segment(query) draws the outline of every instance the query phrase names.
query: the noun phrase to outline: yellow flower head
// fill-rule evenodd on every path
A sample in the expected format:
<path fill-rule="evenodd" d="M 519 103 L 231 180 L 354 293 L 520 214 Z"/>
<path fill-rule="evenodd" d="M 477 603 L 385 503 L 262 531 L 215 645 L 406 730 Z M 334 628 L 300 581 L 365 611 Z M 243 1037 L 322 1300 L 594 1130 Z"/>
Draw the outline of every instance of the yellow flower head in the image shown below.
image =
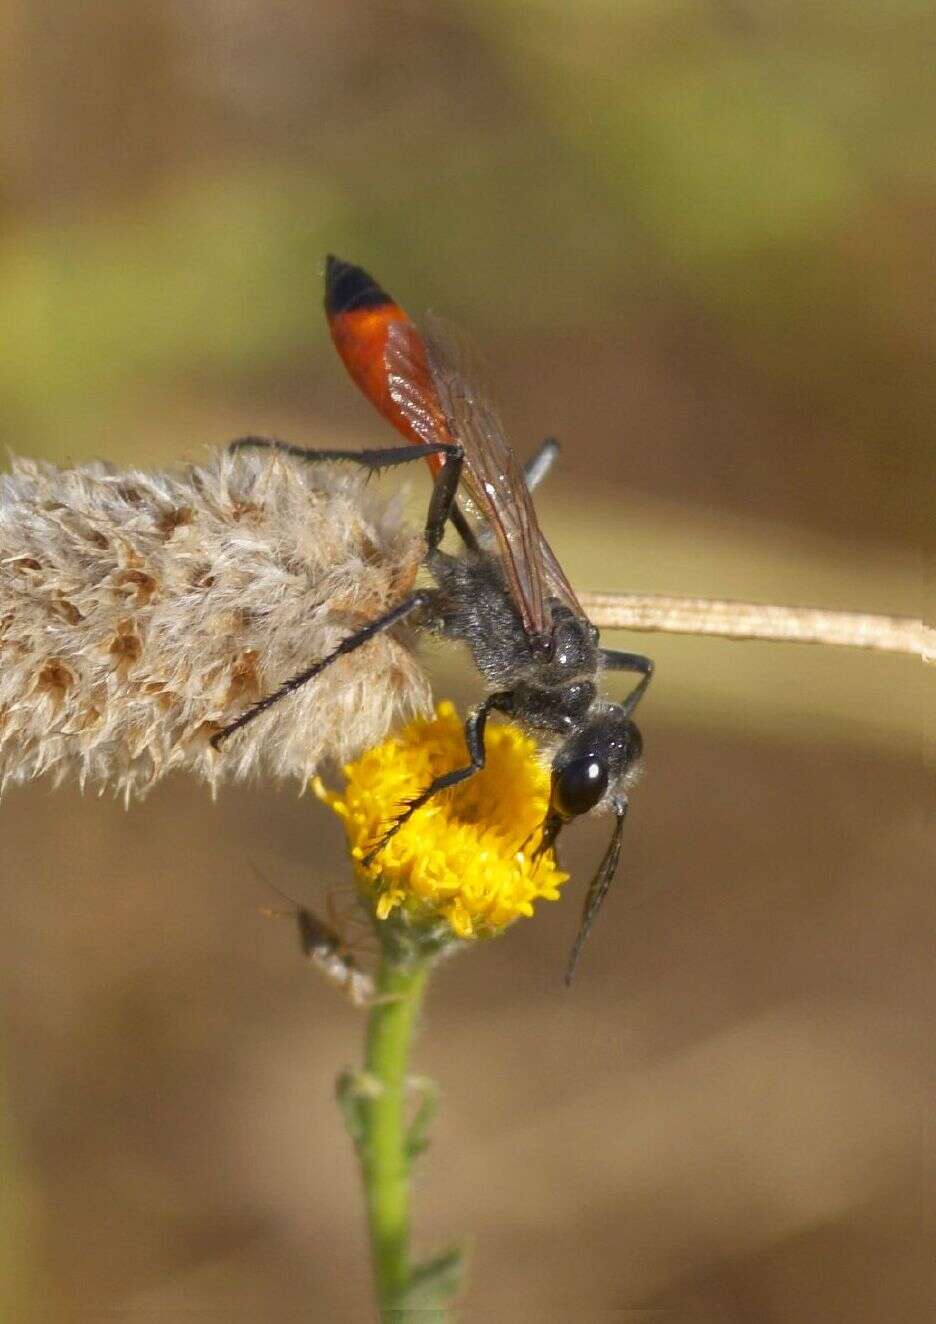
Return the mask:
<path fill-rule="evenodd" d="M 486 767 L 463 783 L 436 796 L 410 818 L 368 867 L 361 861 L 402 807 L 441 774 L 467 763 L 463 726 L 452 703 L 440 703 L 435 718 L 414 720 L 396 736 L 345 767 L 346 787 L 342 793 L 328 791 L 317 778 L 313 785 L 316 794 L 342 818 L 361 886 L 373 897 L 376 916 L 383 920 L 399 906 L 417 925 L 446 921 L 455 935 L 464 939 L 495 934 L 519 916 L 531 916 L 536 899 L 556 900 L 568 875 L 558 869 L 551 850 L 535 861 L 531 858 L 548 805 L 549 775 L 537 758 L 535 743 L 514 725 L 489 726 L 485 739 Z"/>

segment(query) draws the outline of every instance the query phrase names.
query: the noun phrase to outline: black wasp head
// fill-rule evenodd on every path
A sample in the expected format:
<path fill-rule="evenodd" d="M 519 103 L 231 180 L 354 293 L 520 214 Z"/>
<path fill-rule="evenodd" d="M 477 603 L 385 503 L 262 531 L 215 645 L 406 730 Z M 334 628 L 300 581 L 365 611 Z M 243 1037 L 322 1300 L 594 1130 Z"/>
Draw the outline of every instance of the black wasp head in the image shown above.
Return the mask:
<path fill-rule="evenodd" d="M 627 809 L 627 789 L 636 776 L 642 749 L 642 740 L 638 729 L 620 705 L 604 704 L 593 708 L 587 717 L 560 747 L 553 760 L 550 807 L 545 820 L 539 852 L 552 848 L 565 822 L 604 804 L 614 811 L 616 820 L 612 838 L 601 864 L 588 889 L 580 928 L 567 967 L 566 982 L 570 983 L 585 940 L 606 895 L 619 861 L 624 820 Z"/>
<path fill-rule="evenodd" d="M 607 705 L 596 711 L 561 745 L 553 761 L 550 817 L 563 822 L 588 812 L 600 804 L 608 794 L 622 790 L 636 769 L 642 750 L 642 740 L 638 729 L 619 705 Z"/>

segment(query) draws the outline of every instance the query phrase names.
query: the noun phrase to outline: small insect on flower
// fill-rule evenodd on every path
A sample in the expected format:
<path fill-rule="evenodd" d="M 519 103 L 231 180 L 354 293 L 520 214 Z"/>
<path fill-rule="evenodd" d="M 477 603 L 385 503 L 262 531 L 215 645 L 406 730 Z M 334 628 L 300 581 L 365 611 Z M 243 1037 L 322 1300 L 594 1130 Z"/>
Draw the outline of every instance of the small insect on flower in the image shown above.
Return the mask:
<path fill-rule="evenodd" d="M 66 469 L 20 460 L 0 480 L 0 786 L 49 772 L 57 782 L 72 774 L 82 782 L 141 795 L 171 768 L 192 770 L 213 783 L 255 772 L 297 777 L 305 784 L 326 756 L 344 760 L 384 737 L 396 717 L 426 710 L 430 691 L 403 629 L 382 634 L 369 648 L 343 658 L 320 682 L 257 726 L 254 738 L 217 753 L 209 739 L 296 672 L 311 653 L 334 654 L 342 641 L 411 592 L 423 552 L 422 539 L 403 524 L 399 502 L 382 500 L 361 474 L 297 461 L 279 453 L 240 450 L 218 454 L 207 465 L 165 475 L 116 470 L 100 464 Z"/>
<path fill-rule="evenodd" d="M 616 818 L 610 845 L 587 891 L 582 920 L 566 974 L 570 981 L 583 943 L 608 890 L 619 861 L 629 790 L 637 775 L 643 741 L 631 716 L 649 684 L 653 667 L 648 657 L 604 649 L 539 527 L 530 491 L 555 459 L 556 443 L 546 441 L 524 470 L 508 444 L 496 412 L 480 382 L 478 367 L 459 336 L 434 318 L 423 335 L 396 302 L 362 269 L 329 257 L 326 268 L 325 310 L 335 345 L 353 379 L 376 408 L 407 439 L 408 445 L 369 451 L 309 451 L 271 439 L 246 437 L 234 446 L 273 449 L 313 461 L 352 461 L 372 471 L 424 457 L 435 477 L 425 528 L 425 565 L 436 587 L 417 587 L 265 697 L 213 738 L 216 747 L 331 666 L 405 620 L 467 645 L 490 692 L 464 722 L 467 759 L 457 750 L 449 767 L 433 767 L 424 785 L 401 799 L 389 825 L 381 827 L 362 861 L 366 867 L 384 853 L 417 811 L 425 811 L 439 793 L 477 776 L 488 758 L 487 720 L 494 711 L 511 718 L 534 736 L 552 763 L 551 785 L 534 855 L 550 850 L 567 821 L 594 810 L 610 810 Z M 600 698 L 597 681 L 603 670 L 637 673 L 641 678 L 620 704 Z M 465 544 L 461 556 L 444 552 L 440 544 L 450 521 Z M 457 501 L 462 484 L 471 521 Z"/>
<path fill-rule="evenodd" d="M 296 900 L 263 875 L 255 863 L 251 861 L 252 868 L 259 881 L 279 894 L 288 905 L 287 910 L 263 907 L 261 913 L 271 918 L 289 918 L 296 924 L 301 953 L 318 973 L 336 988 L 344 992 L 354 1007 L 362 1008 L 373 1005 L 378 1001 L 373 976 L 358 964 L 349 933 L 353 921 L 350 915 L 339 915 L 334 891 L 329 892 L 327 899 L 327 919 Z"/>
<path fill-rule="evenodd" d="M 374 977 L 360 968 L 339 931 L 320 916 L 301 906 L 296 915 L 302 953 L 328 981 L 344 991 L 354 1007 L 366 1007 L 375 1001 Z"/>

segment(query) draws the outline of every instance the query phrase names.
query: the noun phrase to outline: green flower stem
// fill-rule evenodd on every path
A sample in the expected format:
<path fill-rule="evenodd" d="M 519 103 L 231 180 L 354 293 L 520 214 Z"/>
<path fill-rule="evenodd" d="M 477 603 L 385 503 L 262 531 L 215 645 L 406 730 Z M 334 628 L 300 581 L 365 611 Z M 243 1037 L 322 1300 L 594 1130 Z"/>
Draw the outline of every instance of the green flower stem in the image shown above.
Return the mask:
<path fill-rule="evenodd" d="M 363 1171 L 374 1270 L 382 1320 L 402 1324 L 410 1315 L 402 1306 L 411 1282 L 410 1249 L 410 1152 L 408 1140 L 406 1082 L 413 1031 L 428 976 L 430 959 L 402 953 L 386 944 L 378 977 L 378 1000 L 370 1011 L 366 1042 L 365 1073 L 366 1088 L 360 1098 L 360 1152 Z"/>

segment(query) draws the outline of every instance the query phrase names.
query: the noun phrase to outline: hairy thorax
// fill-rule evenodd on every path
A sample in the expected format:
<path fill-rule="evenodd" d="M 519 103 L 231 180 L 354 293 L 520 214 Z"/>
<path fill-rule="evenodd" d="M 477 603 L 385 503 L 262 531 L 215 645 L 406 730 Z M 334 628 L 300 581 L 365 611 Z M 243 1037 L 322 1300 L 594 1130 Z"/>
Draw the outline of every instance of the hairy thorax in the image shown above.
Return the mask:
<path fill-rule="evenodd" d="M 583 716 L 596 698 L 595 678 L 598 664 L 597 633 L 588 621 L 557 602 L 551 602 L 551 632 L 541 650 L 528 635 L 507 588 L 501 568 L 492 556 L 470 553 L 458 558 L 438 551 L 430 556 L 428 565 L 439 587 L 432 625 L 446 638 L 467 643 L 476 665 L 492 689 L 514 692 L 517 711 L 530 726 L 561 732 Z"/>

